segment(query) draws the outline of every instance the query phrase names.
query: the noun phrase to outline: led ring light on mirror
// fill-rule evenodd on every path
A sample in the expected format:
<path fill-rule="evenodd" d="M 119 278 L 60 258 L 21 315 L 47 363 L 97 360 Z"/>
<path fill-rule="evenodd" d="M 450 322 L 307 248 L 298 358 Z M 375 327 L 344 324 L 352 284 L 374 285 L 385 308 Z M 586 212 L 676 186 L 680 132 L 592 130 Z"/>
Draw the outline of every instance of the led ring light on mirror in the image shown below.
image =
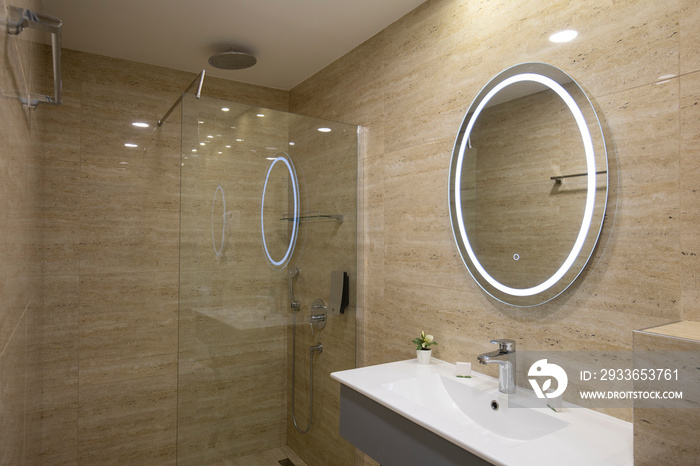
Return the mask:
<path fill-rule="evenodd" d="M 284 268 L 291 258 L 293 253 L 296 241 L 299 221 L 299 193 L 298 182 L 295 169 L 291 160 L 288 156 L 282 155 L 273 159 L 267 171 L 262 195 L 261 208 L 261 231 L 263 247 L 266 258 L 271 265 L 275 268 Z M 266 191 L 273 167 L 279 162 L 283 163 L 286 167 L 288 171 L 291 183 L 291 190 L 293 194 L 293 207 L 292 230 L 288 246 L 284 255 L 281 259 L 277 260 L 273 258 L 269 251 L 265 235 L 264 212 Z"/>
<path fill-rule="evenodd" d="M 505 70 L 490 81 L 475 99 L 465 117 L 455 142 L 450 169 L 450 213 L 453 232 L 463 260 L 472 276 L 483 289 L 500 301 L 517 306 L 532 306 L 548 301 L 563 292 L 578 276 L 593 250 L 602 225 L 607 195 L 596 203 L 597 178 L 596 165 L 605 165 L 605 170 L 597 173 L 606 173 L 605 190 L 607 190 L 607 163 L 603 134 L 595 111 L 580 87 L 565 73 L 549 65 L 538 63 L 525 63 Z M 576 176 L 587 176 L 585 206 L 576 238 L 566 258 L 552 275 L 533 286 L 519 287 L 507 285 L 495 278 L 482 264 L 474 250 L 465 226 L 462 193 L 462 177 L 464 169 L 465 152 L 471 148 L 472 132 L 479 117 L 490 102 L 500 93 L 501 105 L 511 105 L 507 99 L 531 98 L 540 92 L 547 92 L 552 90 L 565 104 L 575 121 L 585 155 L 585 172 Z M 531 89 L 524 91 L 508 87 L 520 84 L 522 88 L 533 83 L 540 85 L 535 92 Z M 578 97 L 579 103 L 559 82 L 566 84 Z M 475 217 L 475 224 L 479 222 L 474 200 L 474 210 L 469 213 Z M 521 254 L 513 254 L 512 258 L 520 262 Z M 478 198 L 476 181 L 474 185 L 474 199 Z M 475 172 L 470 174 L 476 179 L 480 170 L 474 168 Z M 479 159 L 484 165 L 488 160 Z M 582 108 L 588 116 L 587 121 Z M 509 93 L 514 95 L 504 98 Z M 577 152 L 575 147 L 570 152 Z M 594 128 L 593 135 L 589 129 Z"/>

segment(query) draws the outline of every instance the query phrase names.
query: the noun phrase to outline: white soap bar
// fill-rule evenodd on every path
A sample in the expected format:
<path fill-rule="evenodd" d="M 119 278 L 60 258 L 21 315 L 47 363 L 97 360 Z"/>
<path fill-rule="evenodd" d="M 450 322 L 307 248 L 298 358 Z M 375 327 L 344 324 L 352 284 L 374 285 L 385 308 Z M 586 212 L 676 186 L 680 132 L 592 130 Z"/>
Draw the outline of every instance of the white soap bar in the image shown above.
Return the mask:
<path fill-rule="evenodd" d="M 458 377 L 471 378 L 471 363 L 469 362 L 456 362 L 456 376 Z"/>

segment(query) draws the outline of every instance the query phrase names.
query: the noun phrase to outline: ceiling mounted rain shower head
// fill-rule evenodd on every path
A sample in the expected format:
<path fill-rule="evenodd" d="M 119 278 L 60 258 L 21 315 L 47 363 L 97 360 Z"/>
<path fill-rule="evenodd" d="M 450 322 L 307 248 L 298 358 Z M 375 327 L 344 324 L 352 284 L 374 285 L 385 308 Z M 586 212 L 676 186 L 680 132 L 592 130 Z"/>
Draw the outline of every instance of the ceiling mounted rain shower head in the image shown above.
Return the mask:
<path fill-rule="evenodd" d="M 208 63 L 213 67 L 225 70 L 238 70 L 251 67 L 256 64 L 257 60 L 252 54 L 236 51 L 234 49 L 230 49 L 229 51 L 218 53 L 209 58 Z"/>

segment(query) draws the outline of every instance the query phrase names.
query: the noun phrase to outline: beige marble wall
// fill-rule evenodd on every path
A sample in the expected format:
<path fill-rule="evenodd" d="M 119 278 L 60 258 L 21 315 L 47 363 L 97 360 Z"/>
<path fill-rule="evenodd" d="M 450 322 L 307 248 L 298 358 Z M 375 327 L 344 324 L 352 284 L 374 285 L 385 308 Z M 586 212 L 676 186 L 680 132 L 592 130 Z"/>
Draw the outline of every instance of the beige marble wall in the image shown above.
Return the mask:
<path fill-rule="evenodd" d="M 9 36 L 5 29 L 8 0 L 0 2 L 0 113 L 0 464 L 14 465 L 31 464 L 36 460 L 37 450 L 41 444 L 41 402 L 43 365 L 41 357 L 43 307 L 42 219 L 43 195 L 43 169 L 44 107 L 34 110 L 24 109 L 18 98 L 5 95 L 14 92 L 52 93 L 50 57 L 40 42 L 42 35 L 32 30 L 26 30 L 18 36 Z M 30 9 L 41 9 L 41 1 L 21 0 L 10 3 L 15 6 Z"/>
<path fill-rule="evenodd" d="M 360 124 L 368 135 L 362 182 L 364 298 L 360 304 L 362 365 L 414 357 L 410 340 L 423 328 L 437 337 L 436 357 L 449 361 L 474 361 L 478 354 L 492 349 L 490 338 L 515 338 L 519 350 L 631 350 L 632 330 L 683 318 L 696 320 L 700 271 L 698 232 L 700 195 L 698 162 L 700 66 L 698 50 L 699 9 L 696 1 L 574 2 L 542 0 L 518 2 L 430 0 L 291 91 L 290 111 Z M 546 305 L 524 310 L 503 305 L 487 297 L 471 279 L 460 260 L 450 229 L 447 202 L 447 174 L 452 146 L 462 118 L 475 95 L 489 79 L 507 66 L 526 61 L 541 61 L 555 65 L 572 75 L 586 90 L 597 107 L 613 143 L 610 160 L 613 185 L 602 240 L 582 278 L 570 290 Z M 570 44 L 550 44 L 547 36 L 566 27 L 579 30 L 579 37 Z M 630 411 L 614 413 L 630 420 Z M 495 377 L 495 368 L 481 368 Z"/>
<path fill-rule="evenodd" d="M 177 390 L 180 157 L 180 113 L 177 109 L 160 129 L 154 125 L 194 78 L 193 74 L 66 50 L 63 51 L 64 105 L 45 110 L 48 121 L 45 174 L 47 206 L 44 248 L 46 275 L 45 363 L 42 457 L 48 464 L 171 464 L 175 461 Z M 287 109 L 287 96 L 284 92 L 213 78 L 205 80 L 204 94 Z M 136 120 L 148 122 L 152 127 L 139 130 L 130 124 Z M 125 148 L 126 141 L 138 144 L 138 148 Z"/>
<path fill-rule="evenodd" d="M 664 390 L 681 391 L 683 395 L 682 403 L 690 408 L 676 408 L 650 407 L 642 402 L 635 402 L 634 415 L 634 457 L 636 465 L 654 465 L 658 464 L 677 465 L 686 465 L 696 463 L 700 454 L 700 447 L 697 441 L 697 429 L 700 422 L 700 411 L 697 407 L 699 402 L 697 387 L 698 378 L 697 355 L 700 350 L 700 322 L 690 321 L 682 321 L 670 324 L 634 332 L 634 351 L 653 352 L 654 362 L 653 367 L 670 368 L 681 366 L 682 374 L 679 381 L 671 380 L 661 386 L 657 383 L 647 387 L 635 385 L 635 390 Z M 694 352 L 686 357 L 682 352 Z"/>

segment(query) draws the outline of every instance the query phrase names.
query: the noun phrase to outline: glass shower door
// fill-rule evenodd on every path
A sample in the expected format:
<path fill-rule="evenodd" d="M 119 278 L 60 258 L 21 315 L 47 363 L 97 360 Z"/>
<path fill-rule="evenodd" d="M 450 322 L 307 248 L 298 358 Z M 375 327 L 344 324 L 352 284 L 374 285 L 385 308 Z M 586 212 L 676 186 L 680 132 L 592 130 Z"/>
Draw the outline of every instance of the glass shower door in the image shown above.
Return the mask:
<path fill-rule="evenodd" d="M 220 464 L 290 446 L 307 464 L 353 464 L 353 448 L 337 435 L 337 421 L 327 408 L 337 405 L 337 388 L 328 373 L 355 366 L 354 286 L 356 275 L 356 210 L 357 128 L 216 99 L 183 96 L 181 189 L 178 412 L 178 464 Z M 332 270 L 344 270 L 352 279 L 351 304 L 344 315 L 328 316 L 326 329 L 312 333 L 308 320 L 313 299 L 328 300 Z M 296 415 L 306 423 L 309 412 L 309 346 L 322 339 L 326 350 L 314 360 L 314 419 L 309 433 L 303 436 L 294 430 L 290 418 L 292 334 L 291 321 L 296 320 Z M 301 308 L 294 317 L 290 308 L 288 271 L 293 265 L 301 270 L 294 287 Z M 323 213 L 341 214 L 344 220 L 324 217 Z M 322 440 L 330 430 L 338 437 Z M 324 456 L 336 458 L 326 463 Z"/>

